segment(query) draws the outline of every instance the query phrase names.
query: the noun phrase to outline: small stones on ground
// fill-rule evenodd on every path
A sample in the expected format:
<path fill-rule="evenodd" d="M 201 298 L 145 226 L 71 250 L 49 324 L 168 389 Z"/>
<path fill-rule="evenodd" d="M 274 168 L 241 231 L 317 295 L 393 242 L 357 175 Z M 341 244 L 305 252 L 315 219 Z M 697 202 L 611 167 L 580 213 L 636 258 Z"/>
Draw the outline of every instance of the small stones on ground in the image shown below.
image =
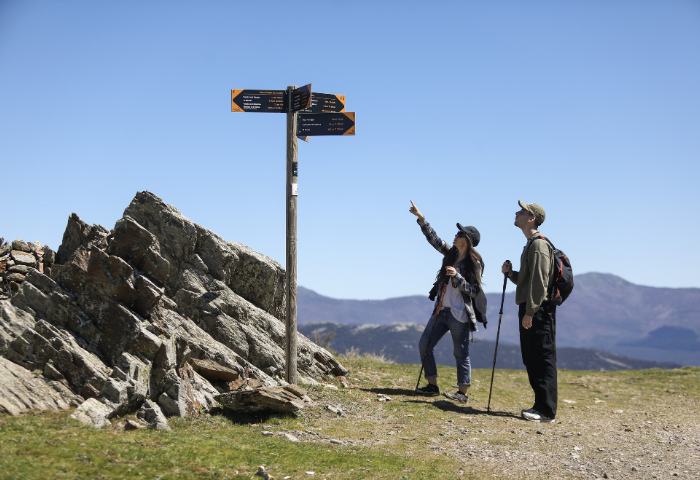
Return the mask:
<path fill-rule="evenodd" d="M 623 410 L 615 409 L 617 410 L 613 410 L 612 413 L 619 414 L 625 413 L 624 412 L 624 410 Z"/>
<path fill-rule="evenodd" d="M 573 404 L 577 403 L 576 401 L 565 399 L 562 400 L 562 401 L 569 404 Z"/>
<path fill-rule="evenodd" d="M 326 409 L 333 413 L 335 413 L 340 416 L 343 417 L 347 417 L 347 415 L 341 408 L 333 406 L 334 405 L 328 405 L 327 404 Z"/>
<path fill-rule="evenodd" d="M 350 385 L 346 378 L 343 376 L 338 376 L 336 378 L 341 386 L 341 387 L 346 388 L 350 388 Z"/>
<path fill-rule="evenodd" d="M 601 400 L 597 398 L 594 398 L 594 403 L 598 404 L 599 403 L 605 403 L 605 400 Z"/>
<path fill-rule="evenodd" d="M 537 432 L 536 430 L 536 434 L 543 435 L 545 434 L 543 432 L 538 430 Z"/>
<path fill-rule="evenodd" d="M 292 442 L 299 442 L 299 439 L 295 437 L 295 436 L 288 433 L 282 433 L 281 436 L 288 440 Z"/>
<path fill-rule="evenodd" d="M 334 444 L 345 445 L 343 444 L 345 443 L 340 440 L 335 439 L 331 439 L 330 442 L 330 443 Z"/>
<path fill-rule="evenodd" d="M 324 388 L 335 391 L 338 391 L 338 387 L 334 386 L 335 385 L 325 384 L 321 384 L 323 387 Z"/>
<path fill-rule="evenodd" d="M 315 475 L 315 472 L 313 471 L 306 471 L 304 472 L 308 475 L 313 476 Z"/>
<path fill-rule="evenodd" d="M 628 427 L 627 427 L 623 430 L 626 432 L 631 432 L 633 431 L 632 428 Z"/>
<path fill-rule="evenodd" d="M 384 402 L 391 401 L 391 397 L 388 396 L 380 393 L 378 394 L 377 395 L 377 400 L 380 402 Z"/>
<path fill-rule="evenodd" d="M 263 436 L 270 437 L 274 435 L 274 433 L 270 431 L 263 431 L 261 432 Z"/>
<path fill-rule="evenodd" d="M 264 480 L 274 480 L 274 478 L 267 473 L 265 466 L 259 466 L 258 470 L 256 473 L 256 475 L 263 477 Z"/>
<path fill-rule="evenodd" d="M 136 430 L 142 428 L 140 424 L 129 419 L 125 419 L 124 429 L 125 431 Z"/>
<path fill-rule="evenodd" d="M 637 469 L 634 465 L 631 469 L 631 471 L 637 471 Z"/>

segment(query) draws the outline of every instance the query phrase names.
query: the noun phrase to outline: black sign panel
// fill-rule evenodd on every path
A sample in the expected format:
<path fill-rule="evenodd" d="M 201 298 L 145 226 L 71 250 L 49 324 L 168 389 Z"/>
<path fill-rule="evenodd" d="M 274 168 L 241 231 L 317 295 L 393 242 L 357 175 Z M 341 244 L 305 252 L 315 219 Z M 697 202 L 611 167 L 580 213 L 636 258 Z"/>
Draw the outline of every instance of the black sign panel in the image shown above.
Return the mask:
<path fill-rule="evenodd" d="M 312 95 L 311 90 L 311 84 L 295 89 L 292 94 L 292 112 L 298 111 L 300 110 L 309 108 L 311 105 L 311 99 Z"/>
<path fill-rule="evenodd" d="M 311 99 L 311 103 L 310 107 L 300 111 L 300 113 L 328 113 L 345 112 L 345 95 L 340 95 L 328 94 L 313 92 Z"/>
<path fill-rule="evenodd" d="M 286 113 L 285 102 L 286 90 L 231 90 L 232 112 L 271 112 Z"/>
<path fill-rule="evenodd" d="M 297 124 L 297 136 L 304 136 L 342 135 L 355 135 L 355 112 L 348 112 L 344 113 L 328 113 L 306 114 L 299 114 Z"/>

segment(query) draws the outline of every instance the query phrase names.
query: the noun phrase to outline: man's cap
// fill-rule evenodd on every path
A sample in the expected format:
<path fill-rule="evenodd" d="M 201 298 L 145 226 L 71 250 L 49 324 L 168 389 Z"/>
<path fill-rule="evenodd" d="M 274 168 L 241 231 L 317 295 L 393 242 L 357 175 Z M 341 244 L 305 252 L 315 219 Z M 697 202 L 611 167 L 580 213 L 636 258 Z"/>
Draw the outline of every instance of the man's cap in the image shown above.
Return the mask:
<path fill-rule="evenodd" d="M 479 244 L 480 240 L 480 233 L 475 227 L 471 226 L 464 227 L 458 222 L 456 225 L 458 229 L 466 234 L 470 241 L 473 247 L 475 247 Z"/>
<path fill-rule="evenodd" d="M 535 218 L 537 225 L 542 224 L 545 220 L 546 215 L 544 209 L 539 205 L 535 203 L 526 204 L 519 200 L 518 203 L 520 207 L 526 210 L 532 214 Z"/>

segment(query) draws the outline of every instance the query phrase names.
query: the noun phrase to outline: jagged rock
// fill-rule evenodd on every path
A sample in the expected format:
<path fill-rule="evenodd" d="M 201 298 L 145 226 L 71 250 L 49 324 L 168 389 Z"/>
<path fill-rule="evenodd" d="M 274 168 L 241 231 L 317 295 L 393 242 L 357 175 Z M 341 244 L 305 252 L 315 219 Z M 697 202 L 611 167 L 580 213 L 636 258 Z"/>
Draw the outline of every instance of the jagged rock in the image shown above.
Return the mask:
<path fill-rule="evenodd" d="M 261 388 L 249 390 L 239 390 L 218 395 L 214 398 L 225 408 L 238 413 L 254 413 L 264 411 L 289 412 L 290 413 L 296 412 L 304 407 L 304 402 L 296 395 L 288 391 L 283 387 L 261 387 Z"/>
<path fill-rule="evenodd" d="M 170 270 L 170 263 L 160 255 L 160 248 L 157 238 L 127 215 L 126 215 L 121 220 L 117 221 L 113 233 L 113 237 L 107 249 L 107 253 L 118 256 L 129 262 L 137 268 L 164 285 L 167 280 Z"/>
<path fill-rule="evenodd" d="M 31 253 L 32 253 L 40 260 L 43 255 L 43 249 L 41 243 L 37 241 L 38 242 L 34 242 L 28 243 L 29 248 Z"/>
<path fill-rule="evenodd" d="M 137 430 L 141 428 L 142 428 L 140 424 L 129 419 L 126 419 L 124 425 L 124 430 L 126 431 Z"/>
<path fill-rule="evenodd" d="M 70 417 L 73 418 L 87 425 L 91 425 L 98 429 L 110 424 L 109 419 L 113 412 L 114 411 L 94 398 L 90 398 L 80 405 Z"/>
<path fill-rule="evenodd" d="M 20 239 L 17 239 L 12 242 L 12 249 L 16 251 L 30 253 L 31 251 L 29 245 L 24 241 Z"/>
<path fill-rule="evenodd" d="M 222 238 L 185 218 L 179 211 L 148 192 L 138 192 L 112 233 L 100 226 L 87 226 L 76 214 L 71 215 L 55 264 L 51 250 L 36 243 L 28 246 L 47 264 L 47 275 L 28 267 L 16 294 L 9 301 L 0 299 L 0 354 L 19 368 L 38 372 L 37 382 L 43 382 L 69 404 L 93 398 L 111 409 L 115 416 L 134 412 L 148 400 L 169 415 L 192 415 L 218 406 L 215 397 L 240 385 L 270 387 L 280 385 L 272 376 L 284 377 L 284 325 L 281 320 L 284 304 L 284 272 L 277 263 L 235 242 L 225 242 Z M 328 373 L 343 375 L 347 372 L 331 354 L 299 334 L 298 363 L 300 377 L 310 383 Z M 270 397 L 293 398 L 286 408 L 303 405 L 309 399 L 291 387 L 260 395 L 263 410 Z M 6 266 L 23 266 L 9 255 Z M 22 273 L 5 271 L 6 276 Z"/>
<path fill-rule="evenodd" d="M 190 359 L 189 362 L 192 365 L 192 369 L 203 377 L 210 381 L 223 381 L 228 382 L 237 380 L 240 376 L 239 372 L 220 365 L 214 361 L 208 360 Z"/>
<path fill-rule="evenodd" d="M 232 279 L 229 284 L 231 289 L 257 306 L 281 320 L 286 319 L 285 271 L 279 263 L 261 254 L 238 242 L 227 242 L 227 244 L 238 257 L 239 261 L 234 264 Z"/>
<path fill-rule="evenodd" d="M 8 242 L 9 243 L 7 243 L 0 245 L 0 256 L 6 255 L 8 253 L 12 250 L 12 244 Z"/>
<path fill-rule="evenodd" d="M 89 226 L 74 213 L 72 213 L 68 220 L 68 224 L 63 236 L 62 243 L 58 250 L 57 257 L 57 261 L 61 264 L 66 263 L 77 250 L 81 247 L 88 249 L 94 243 L 100 244 L 105 240 L 109 232 L 103 227 L 99 225 L 95 225 Z"/>
<path fill-rule="evenodd" d="M 298 386 L 290 384 L 284 384 L 284 389 L 292 393 L 301 398 L 305 397 L 307 394 L 306 390 Z"/>
<path fill-rule="evenodd" d="M 241 379 L 237 380 L 228 384 L 228 389 L 229 391 L 233 390 L 237 390 L 244 387 L 258 388 L 264 385 L 259 380 L 246 378 Z"/>
<path fill-rule="evenodd" d="M 73 404 L 77 404 L 77 396 L 68 389 L 62 387 L 55 382 L 44 380 L 41 376 L 37 376 L 28 370 L 0 356 L 0 412 L 5 412 L 14 416 L 19 415 L 22 410 L 28 409 L 47 410 L 56 410 L 67 409 Z"/>
<path fill-rule="evenodd" d="M 25 277 L 25 275 L 18 273 L 10 273 L 5 277 L 7 281 L 8 281 L 20 283 L 24 281 Z"/>
<path fill-rule="evenodd" d="M 51 264 L 55 263 L 56 259 L 56 255 L 54 251 L 46 245 L 44 245 L 43 248 L 43 262 L 50 265 Z"/>
<path fill-rule="evenodd" d="M 158 403 L 167 415 L 188 416 L 197 416 L 202 409 L 207 410 L 219 405 L 215 398 L 219 392 L 204 378 L 199 375 L 186 363 L 176 374 L 174 370 L 169 371 L 166 378 L 164 391 L 158 399 Z"/>
<path fill-rule="evenodd" d="M 173 429 L 168 425 L 167 420 L 157 403 L 150 400 L 145 400 L 141 408 L 137 413 L 137 417 L 148 423 L 148 428 L 150 429 L 170 431 Z"/>
<path fill-rule="evenodd" d="M 30 253 L 26 253 L 22 251 L 12 250 L 10 255 L 15 264 L 21 265 L 25 265 L 29 267 L 36 267 L 37 263 L 35 257 Z"/>
<path fill-rule="evenodd" d="M 7 269 L 8 272 L 13 273 L 18 273 L 24 275 L 26 275 L 30 267 L 29 267 L 25 265 L 13 265 Z"/>

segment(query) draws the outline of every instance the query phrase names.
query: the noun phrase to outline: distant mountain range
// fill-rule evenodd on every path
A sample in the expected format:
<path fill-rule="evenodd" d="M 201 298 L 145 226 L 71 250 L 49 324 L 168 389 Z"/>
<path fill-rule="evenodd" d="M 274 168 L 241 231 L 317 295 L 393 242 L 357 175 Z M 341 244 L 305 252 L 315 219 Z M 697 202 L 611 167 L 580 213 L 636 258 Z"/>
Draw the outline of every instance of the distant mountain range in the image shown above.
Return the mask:
<path fill-rule="evenodd" d="M 611 274 L 589 273 L 576 276 L 574 292 L 557 311 L 557 344 L 559 348 L 570 347 L 604 350 L 627 356 L 662 362 L 674 362 L 686 365 L 700 365 L 700 288 L 658 288 L 635 285 Z M 326 297 L 299 286 L 298 293 L 298 324 L 317 322 L 332 322 L 346 325 L 408 323 L 426 324 L 434 306 L 426 296 L 410 296 L 379 300 L 343 300 Z M 518 345 L 517 308 L 514 302 L 514 293 L 507 293 L 505 299 L 500 342 Z M 487 293 L 489 328 L 476 333 L 476 339 L 495 341 L 501 293 Z"/>
<path fill-rule="evenodd" d="M 325 322 L 299 325 L 299 331 L 314 341 L 315 336 L 322 340 L 330 332 L 332 337 L 328 347 L 342 353 L 354 348 L 362 352 L 381 354 L 400 363 L 420 364 L 417 345 L 424 328 L 421 324 L 401 323 L 385 325 L 346 325 Z M 572 348 L 563 347 L 557 350 L 557 366 L 561 369 L 588 370 L 607 370 L 661 368 L 677 368 L 681 366 L 677 363 L 640 360 L 596 349 Z M 472 368 L 492 368 L 495 342 L 486 340 L 478 340 L 470 344 L 470 360 Z M 519 346 L 508 344 L 499 344 L 497 363 L 498 369 L 524 369 Z M 448 333 L 435 348 L 436 362 L 441 365 L 455 366 L 452 343 Z"/>

